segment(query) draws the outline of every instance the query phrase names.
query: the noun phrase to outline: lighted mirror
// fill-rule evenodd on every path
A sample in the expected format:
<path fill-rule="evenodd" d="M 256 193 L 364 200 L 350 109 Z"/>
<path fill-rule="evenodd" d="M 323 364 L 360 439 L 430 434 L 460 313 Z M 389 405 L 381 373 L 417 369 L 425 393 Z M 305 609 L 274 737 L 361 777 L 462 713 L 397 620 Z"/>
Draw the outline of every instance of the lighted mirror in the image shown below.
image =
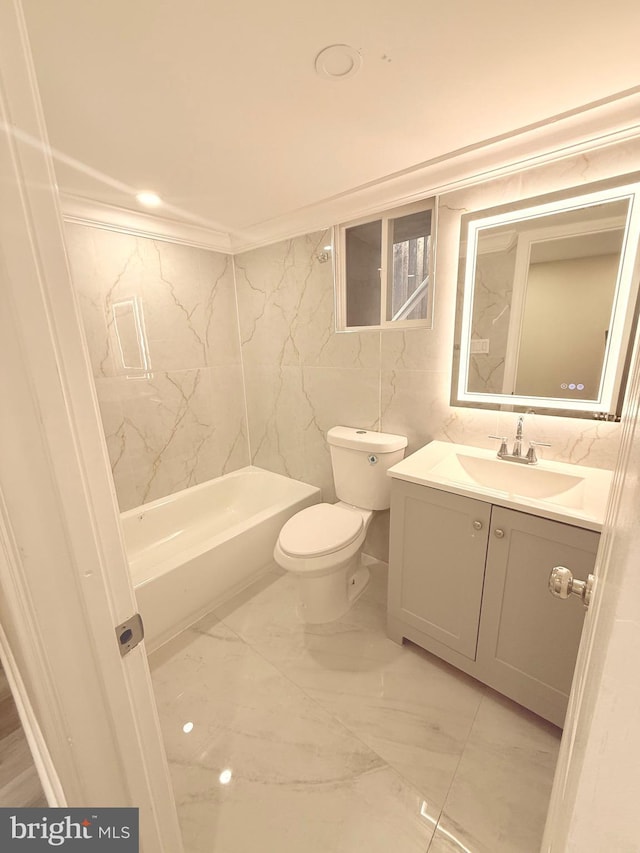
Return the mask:
<path fill-rule="evenodd" d="M 550 196 L 462 216 L 460 252 L 460 283 L 452 395 L 452 404 L 518 410 L 614 419 L 620 415 L 630 344 L 635 326 L 638 283 L 637 253 L 640 228 L 640 183 L 636 174 L 623 182 L 594 185 L 580 194 Z"/>
<path fill-rule="evenodd" d="M 338 231 L 336 263 L 336 323 L 338 331 L 424 326 L 431 327 L 433 296 L 433 250 L 435 231 L 435 200 L 429 200 L 389 211 L 339 226 Z"/>

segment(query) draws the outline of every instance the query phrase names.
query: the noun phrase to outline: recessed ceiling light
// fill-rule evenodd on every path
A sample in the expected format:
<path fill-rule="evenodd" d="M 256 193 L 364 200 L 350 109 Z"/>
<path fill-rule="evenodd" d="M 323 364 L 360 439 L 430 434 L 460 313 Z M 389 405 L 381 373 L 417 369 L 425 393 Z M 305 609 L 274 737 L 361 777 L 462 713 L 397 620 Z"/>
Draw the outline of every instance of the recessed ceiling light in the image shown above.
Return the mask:
<path fill-rule="evenodd" d="M 193 722 L 188 722 L 184 724 L 183 728 L 183 732 L 185 733 L 189 733 L 193 730 L 194 726 Z"/>
<path fill-rule="evenodd" d="M 232 775 L 232 771 L 229 769 L 225 769 L 219 776 L 219 780 L 221 784 L 227 784 L 231 781 Z"/>
<path fill-rule="evenodd" d="M 161 198 L 155 193 L 150 191 L 142 191 L 138 193 L 137 192 L 136 197 L 137 201 L 142 204 L 149 207 L 155 207 L 159 206 L 162 202 Z"/>

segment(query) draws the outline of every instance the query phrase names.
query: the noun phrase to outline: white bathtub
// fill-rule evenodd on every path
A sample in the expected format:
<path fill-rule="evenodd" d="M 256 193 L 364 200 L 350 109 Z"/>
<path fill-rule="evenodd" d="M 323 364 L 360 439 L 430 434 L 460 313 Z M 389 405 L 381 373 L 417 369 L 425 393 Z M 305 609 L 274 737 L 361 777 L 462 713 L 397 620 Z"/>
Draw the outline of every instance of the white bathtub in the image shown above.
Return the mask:
<path fill-rule="evenodd" d="M 256 467 L 250 466 L 120 514 L 139 609 L 144 623 L 147 651 L 153 650 L 248 585 L 262 573 L 272 561 L 272 553 L 281 527 L 296 512 L 321 500 L 321 489 Z"/>

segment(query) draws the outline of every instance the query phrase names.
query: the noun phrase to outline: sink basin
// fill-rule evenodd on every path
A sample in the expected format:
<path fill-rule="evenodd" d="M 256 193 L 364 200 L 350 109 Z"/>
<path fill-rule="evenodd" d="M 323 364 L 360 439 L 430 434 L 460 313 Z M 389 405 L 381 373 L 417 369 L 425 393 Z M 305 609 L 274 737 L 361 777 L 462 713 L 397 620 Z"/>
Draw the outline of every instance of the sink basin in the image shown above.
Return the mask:
<path fill-rule="evenodd" d="M 600 531 L 603 522 L 612 475 L 611 471 L 566 463 L 541 461 L 536 466 L 499 459 L 495 451 L 438 441 L 434 441 L 404 459 L 389 469 L 389 475 L 395 478 L 472 497 L 499 505 Z"/>
<path fill-rule="evenodd" d="M 489 459 L 470 455 L 466 453 L 454 452 L 433 467 L 433 475 L 443 476 L 454 481 L 463 482 L 471 481 L 481 486 L 536 499 L 549 499 L 582 485 L 584 481 L 583 477 L 523 464 L 506 462 L 497 458 Z"/>

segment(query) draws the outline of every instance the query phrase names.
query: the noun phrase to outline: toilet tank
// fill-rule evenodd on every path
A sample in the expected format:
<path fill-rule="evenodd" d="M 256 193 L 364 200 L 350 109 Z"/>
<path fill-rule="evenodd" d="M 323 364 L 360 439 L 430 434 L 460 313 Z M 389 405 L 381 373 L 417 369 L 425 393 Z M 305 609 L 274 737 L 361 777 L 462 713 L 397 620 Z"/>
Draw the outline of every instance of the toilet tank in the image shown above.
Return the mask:
<path fill-rule="evenodd" d="M 330 449 L 336 494 L 339 500 L 364 509 L 379 510 L 388 508 L 390 504 L 391 479 L 386 473 L 388 469 L 403 458 L 408 439 L 403 436 L 341 426 L 337 426 L 330 429 L 327 434 L 327 439 Z"/>

